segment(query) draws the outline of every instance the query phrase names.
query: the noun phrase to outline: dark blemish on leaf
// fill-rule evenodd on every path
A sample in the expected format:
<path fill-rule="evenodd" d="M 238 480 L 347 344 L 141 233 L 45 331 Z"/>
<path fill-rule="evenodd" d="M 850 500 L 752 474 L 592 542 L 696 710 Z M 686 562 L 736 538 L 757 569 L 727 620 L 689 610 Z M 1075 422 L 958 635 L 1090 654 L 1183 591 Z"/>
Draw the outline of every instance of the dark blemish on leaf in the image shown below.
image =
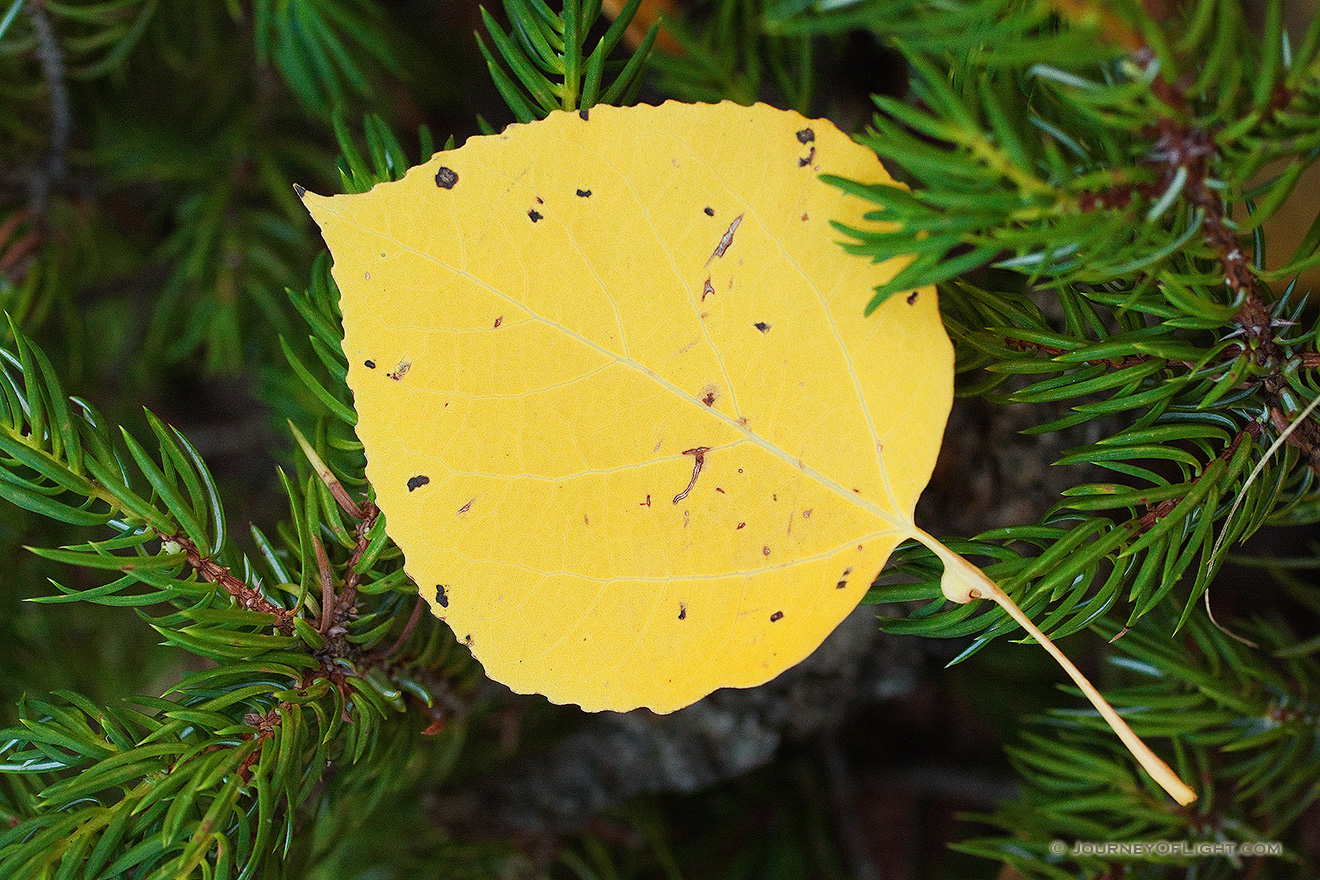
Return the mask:
<path fill-rule="evenodd" d="M 543 205 L 544 201 L 542 197 L 537 196 L 536 199 L 537 203 Z"/>
<path fill-rule="evenodd" d="M 711 282 L 709 275 L 705 281 L 702 296 L 703 303 L 707 295 L 715 294 L 715 291 Z"/>
<path fill-rule="evenodd" d="M 294 191 L 298 198 L 302 199 L 306 193 L 306 189 L 302 185 L 294 183 L 293 186 Z"/>
<path fill-rule="evenodd" d="M 436 172 L 435 181 L 438 187 L 448 190 L 453 188 L 458 181 L 458 175 L 453 169 L 443 166 Z"/>
<path fill-rule="evenodd" d="M 736 527 L 736 531 L 744 528 L 746 524 L 745 522 L 739 522 Z"/>
<path fill-rule="evenodd" d="M 712 217 L 716 214 L 712 206 L 704 208 L 704 213 L 708 216 Z"/>
<path fill-rule="evenodd" d="M 473 639 L 470 633 L 464 636 L 464 643 L 470 650 L 473 645 Z"/>
<path fill-rule="evenodd" d="M 803 511 L 802 515 L 804 519 L 810 518 L 814 509 L 807 509 Z"/>
<path fill-rule="evenodd" d="M 701 399 L 704 404 L 708 406 L 712 406 L 718 396 L 718 390 L 716 386 L 712 384 L 705 386 L 702 390 L 702 394 Z"/>
<path fill-rule="evenodd" d="M 369 359 L 364 361 L 364 366 L 370 369 L 375 369 L 376 365 L 374 361 Z"/>
<path fill-rule="evenodd" d="M 411 365 L 410 360 L 406 359 L 401 360 L 394 370 L 387 374 L 389 378 L 395 381 L 400 381 L 406 376 L 410 369 Z"/>
<path fill-rule="evenodd" d="M 771 327 L 768 323 L 762 322 L 757 322 L 752 325 L 762 333 L 767 333 Z"/>
<path fill-rule="evenodd" d="M 686 607 L 684 603 L 680 603 L 680 608 L 678 616 L 678 620 L 684 620 L 686 617 Z"/>
<path fill-rule="evenodd" d="M 775 611 L 770 617 L 770 622 L 776 622 L 783 618 L 784 614 L 782 611 Z"/>
<path fill-rule="evenodd" d="M 503 318 L 502 314 L 501 316 L 497 317 L 494 323 L 493 328 L 500 328 Z"/>
<path fill-rule="evenodd" d="M 796 137 L 799 142 L 805 145 L 815 140 L 814 131 L 809 127 L 801 130 L 796 133 Z"/>
<path fill-rule="evenodd" d="M 676 505 L 689 494 L 695 483 L 704 464 L 704 459 L 705 453 L 709 451 L 710 447 L 697 447 L 683 451 L 682 455 L 692 455 L 694 458 L 694 465 L 692 475 L 689 483 L 683 491 L 674 497 L 673 502 Z"/>
<path fill-rule="evenodd" d="M 715 259 L 723 256 L 733 242 L 734 235 L 744 215 L 740 214 L 733 220 L 721 239 L 711 256 L 707 261 L 707 266 Z"/>
<path fill-rule="evenodd" d="M 850 575 L 853 567 L 847 567 L 842 574 L 841 578 L 836 585 L 836 588 L 841 589 L 845 588 L 847 584 L 846 578 Z"/>
<path fill-rule="evenodd" d="M 844 579 L 840 579 L 836 585 L 836 589 L 844 589 L 847 585 L 847 581 Z"/>
<path fill-rule="evenodd" d="M 591 196 L 592 194 L 591 190 L 587 189 L 577 189 L 575 194 L 579 197 L 586 198 Z"/>
<path fill-rule="evenodd" d="M 578 114 L 580 118 L 584 121 L 589 121 L 589 109 L 581 109 Z"/>
<path fill-rule="evenodd" d="M 468 512 L 471 508 L 476 498 L 471 499 L 460 508 L 457 512 L 457 514 L 463 514 Z"/>
<path fill-rule="evenodd" d="M 442 607 L 448 608 L 449 600 L 447 594 L 447 589 L 445 585 L 437 585 L 436 588 L 435 598 L 437 603 Z"/>
<path fill-rule="evenodd" d="M 809 219 L 808 215 L 805 211 L 801 217 L 801 220 L 805 222 Z"/>
<path fill-rule="evenodd" d="M 585 526 L 589 526 L 589 521 L 588 517 L 584 512 L 584 524 Z"/>
<path fill-rule="evenodd" d="M 716 487 L 715 491 L 721 494 L 726 494 L 724 489 L 720 487 Z"/>
<path fill-rule="evenodd" d="M 915 291 L 906 298 L 907 305 L 914 305 L 918 299 L 919 291 Z"/>
<path fill-rule="evenodd" d="M 543 215 L 535 210 L 533 209 L 528 211 L 528 215 L 534 224 L 543 218 Z"/>
<path fill-rule="evenodd" d="M 639 506 L 651 507 L 651 497 L 648 493 L 644 502 L 639 503 Z"/>
<path fill-rule="evenodd" d="M 777 502 L 777 493 L 772 493 L 772 501 Z"/>
<path fill-rule="evenodd" d="M 798 162 L 798 167 L 805 167 L 811 164 L 815 157 L 815 147 L 812 146 L 807 157 L 799 157 Z"/>
<path fill-rule="evenodd" d="M 406 484 L 409 491 L 411 492 L 429 483 L 430 481 L 428 476 L 424 475 L 417 475 L 408 479 Z"/>
<path fill-rule="evenodd" d="M 740 474 L 743 473 L 743 469 L 742 468 L 738 468 L 737 472 Z"/>
<path fill-rule="evenodd" d="M 769 556 L 771 552 L 770 546 L 764 546 L 762 551 L 764 556 Z"/>

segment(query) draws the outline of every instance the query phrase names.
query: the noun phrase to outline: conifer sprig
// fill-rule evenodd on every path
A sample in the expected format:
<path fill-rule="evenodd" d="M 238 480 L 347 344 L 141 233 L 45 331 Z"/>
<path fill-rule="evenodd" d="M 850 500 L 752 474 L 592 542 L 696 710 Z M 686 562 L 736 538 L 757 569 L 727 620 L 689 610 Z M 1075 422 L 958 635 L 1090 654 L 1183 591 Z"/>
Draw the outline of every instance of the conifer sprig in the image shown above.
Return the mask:
<path fill-rule="evenodd" d="M 507 33 L 483 6 L 480 14 L 496 53 L 492 52 L 479 33 L 476 38 L 496 87 L 519 123 L 541 118 L 554 110 L 586 110 L 598 103 L 626 103 L 640 84 L 640 76 L 658 31 L 659 21 L 651 26 L 639 46 L 621 68 L 610 57 L 633 18 L 642 0 L 628 0 L 590 52 L 586 52 L 592 30 L 601 15 L 601 0 L 565 0 L 562 13 L 556 13 L 542 0 L 504 0 L 504 8 L 514 28 Z"/>
<path fill-rule="evenodd" d="M 0 360 L 0 494 L 23 507 L 77 526 L 110 529 L 110 537 L 34 552 L 60 563 L 111 574 L 103 584 L 56 585 L 60 593 L 36 601 L 130 606 L 170 644 L 207 661 L 212 667 L 189 675 L 167 692 L 101 708 L 71 691 L 23 703 L 17 726 L 0 732 L 0 807 L 12 825 L 0 834 L 0 878 L 134 876 L 278 877 L 307 820 L 321 809 L 320 790 L 363 790 L 376 798 L 391 785 L 404 763 L 390 756 L 415 749 L 418 732 L 440 733 L 466 709 L 459 694 L 473 678 L 472 662 L 434 618 L 419 615 L 418 599 L 369 497 L 354 497 L 312 444 L 294 429 L 312 473 L 284 481 L 292 515 L 274 542 L 254 528 L 257 558 L 239 553 L 226 535 L 223 509 L 208 470 L 186 438 L 148 414 L 154 451 L 126 432 L 116 439 L 90 405 L 66 397 L 43 351 L 11 325 L 17 345 Z M 344 396 L 333 290 L 323 273 L 308 292 L 294 298 L 313 331 L 311 343 L 326 370 L 324 382 L 304 366 L 300 374 L 333 418 L 319 428 L 322 448 L 334 434 L 335 403 Z M 328 762 L 354 764 L 384 761 L 363 779 L 339 779 L 327 770 Z M 340 443 L 336 458 L 360 463 L 360 448 Z M 363 487 L 360 469 L 350 484 Z"/>
<path fill-rule="evenodd" d="M 981 377 L 963 390 L 1017 403 L 1072 403 L 1070 413 L 1032 430 L 1049 433 L 1101 418 L 1125 427 L 1099 442 L 1074 450 L 1057 463 L 1098 465 L 1117 474 L 1119 482 L 1077 485 L 1039 527 L 1003 530 L 980 537 L 1036 549 L 996 560 L 992 574 L 1005 578 L 1010 589 L 1031 587 L 1024 601 L 1062 634 L 1087 624 L 1125 593 L 1129 625 L 1172 593 L 1184 573 L 1193 573 L 1180 620 L 1185 621 L 1221 563 L 1211 555 L 1218 523 L 1244 488 L 1247 494 L 1221 529 L 1228 542 L 1244 538 L 1309 495 L 1315 479 L 1320 423 L 1304 418 L 1289 438 L 1292 448 L 1248 488 L 1245 483 L 1261 452 L 1317 391 L 1306 361 L 1315 359 L 1315 327 L 1299 328 L 1302 303 L 1274 296 L 1257 271 L 1263 255 L 1241 246 L 1215 170 L 1225 161 L 1210 131 L 1196 116 L 1197 97 L 1165 80 L 1179 77 L 1149 61 L 1141 77 L 1118 75 L 1105 86 L 1094 65 L 1044 73 L 1038 64 L 1027 71 L 1033 90 L 1012 101 L 996 94 L 989 72 L 968 69 L 950 79 L 937 76 L 933 61 L 917 66 L 926 111 L 882 99 L 873 146 L 920 181 L 911 194 L 839 184 L 881 205 L 874 217 L 898 224 L 883 232 L 859 232 L 852 250 L 882 259 L 898 255 L 897 242 L 917 236 L 917 259 L 872 301 L 909 284 L 961 273 L 989 259 L 1052 291 L 1062 315 L 1049 319 L 1028 295 L 979 288 L 966 281 L 945 285 L 946 322 L 961 347 L 963 372 Z M 1041 144 L 1097 170 L 1081 183 L 1053 175 L 1022 146 L 1021 125 L 1002 117 L 1012 105 L 1053 114 L 1036 123 Z M 1307 103 L 1320 82 L 1320 67 L 1307 76 L 1295 73 L 1316 60 L 1291 56 L 1289 64 L 1265 65 L 1253 94 L 1271 94 L 1284 106 Z M 968 633 L 968 609 L 910 620 L 905 631 Z M 1101 127 L 1090 150 L 1054 132 L 1076 129 L 1082 113 L 1103 107 L 1136 109 L 1090 118 Z M 1259 129 L 1261 105 L 1244 97 L 1237 109 Z M 1116 75 L 1138 63 L 1123 55 L 1101 67 Z M 1138 163 L 1114 165 L 1113 157 L 1135 155 Z M 995 390 L 1012 378 L 1015 387 L 1005 395 Z M 997 232 L 978 233 L 991 216 Z M 1128 180 L 1097 189 L 1094 180 Z M 1009 624 L 997 620 L 987 637 Z"/>
<path fill-rule="evenodd" d="M 1218 629 L 1204 616 L 1189 620 L 1176 641 L 1166 637 L 1174 619 L 1158 611 L 1116 640 L 1112 661 L 1125 685 L 1106 690 L 1112 702 L 1143 736 L 1172 737 L 1178 744 L 1178 772 L 1197 779 L 1204 798 L 1194 807 L 1171 811 L 1106 737 L 1102 720 L 1089 711 L 1056 710 L 1037 720 L 1009 755 L 1027 785 L 1023 797 L 977 818 L 1003 830 L 1007 836 L 963 841 L 955 848 L 1008 864 L 1028 879 L 1123 876 L 1155 879 L 1194 865 L 1198 880 L 1245 876 L 1293 876 L 1302 858 L 1286 844 L 1300 815 L 1314 803 L 1314 780 L 1320 771 L 1320 752 L 1314 732 L 1320 708 L 1310 696 L 1298 699 L 1299 688 L 1307 692 L 1320 673 L 1315 657 L 1282 657 L 1298 640 L 1285 621 L 1275 618 L 1248 627 L 1266 651 L 1252 649 Z M 1208 848 L 1196 856 L 1171 850 L 1141 854 L 1073 853 L 1075 843 L 1102 843 L 1136 841 Z M 1235 856 L 1228 847 L 1235 844 L 1265 844 L 1269 849 Z M 1111 623 L 1098 627 L 1108 637 L 1119 635 Z"/>

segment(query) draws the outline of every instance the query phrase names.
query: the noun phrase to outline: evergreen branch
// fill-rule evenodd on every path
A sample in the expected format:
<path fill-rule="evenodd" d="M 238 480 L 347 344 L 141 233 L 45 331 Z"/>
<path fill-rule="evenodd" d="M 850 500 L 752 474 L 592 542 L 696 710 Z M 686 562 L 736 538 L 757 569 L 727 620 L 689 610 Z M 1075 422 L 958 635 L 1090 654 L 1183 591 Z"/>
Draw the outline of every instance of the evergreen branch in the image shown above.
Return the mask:
<path fill-rule="evenodd" d="M 1165 809 L 1122 752 L 1104 743 L 1104 723 L 1091 711 L 1056 710 L 1036 722 L 1045 731 L 1025 735 L 1025 745 L 1010 752 L 1027 785 L 1023 795 L 982 819 L 1012 835 L 958 843 L 957 849 L 1011 864 L 1027 878 L 1126 876 L 1157 877 L 1185 862 L 1188 856 L 1172 852 L 1131 862 L 1111 856 L 1071 853 L 1073 841 L 1181 841 L 1186 843 L 1271 842 L 1290 848 L 1301 845 L 1296 820 L 1317 798 L 1311 781 L 1320 764 L 1314 731 L 1320 709 L 1310 701 L 1297 702 L 1294 687 L 1320 672 L 1315 661 L 1277 660 L 1274 653 L 1251 650 L 1225 636 L 1204 619 L 1189 620 L 1182 640 L 1173 643 L 1162 634 L 1168 619 L 1122 633 L 1114 664 L 1143 682 L 1107 695 L 1144 737 L 1172 737 L 1181 744 L 1177 761 L 1184 773 L 1196 767 L 1207 794 L 1225 784 L 1233 786 L 1233 797 L 1204 798 L 1196 810 Z M 1200 858 L 1196 862 L 1197 878 L 1239 877 L 1233 858 Z M 1261 621 L 1251 632 L 1276 650 L 1293 636 L 1280 621 Z M 1047 849 L 1051 841 L 1065 841 L 1064 853 Z M 1130 807 L 1133 795 L 1148 805 L 1137 812 Z M 1287 848 L 1274 857 L 1290 858 Z"/>
<path fill-rule="evenodd" d="M 494 83 L 517 120 L 524 123 L 541 118 L 556 110 L 588 111 L 595 103 L 617 101 L 637 86 L 660 25 L 657 21 L 610 84 L 603 83 L 609 58 L 634 18 L 642 0 L 628 0 L 590 54 L 585 51 L 590 33 L 601 12 L 600 0 L 566 0 L 562 13 L 557 15 L 541 0 L 504 0 L 504 8 L 513 30 L 507 33 L 483 6 L 481 16 L 494 50 L 477 34 L 476 39 Z"/>
<path fill-rule="evenodd" d="M 811 37 L 778 29 L 768 3 L 757 0 L 717 0 L 704 16 L 692 10 L 680 19 L 667 21 L 666 29 L 676 50 L 657 56 L 653 62 L 658 85 L 667 94 L 689 102 L 716 102 L 727 99 L 744 105 L 773 96 L 773 101 L 808 115 L 816 92 L 816 69 L 812 62 Z"/>
<path fill-rule="evenodd" d="M 395 77 L 404 76 L 402 63 L 388 40 L 370 38 L 384 27 L 384 21 L 362 4 L 343 0 L 317 0 L 313 2 L 281 3 L 270 0 L 257 0 L 253 5 L 255 48 L 258 61 L 263 64 L 273 62 L 294 94 L 303 105 L 323 118 L 330 116 L 332 107 L 343 104 L 350 94 L 366 96 L 371 92 L 368 74 L 355 56 L 356 51 Z"/>

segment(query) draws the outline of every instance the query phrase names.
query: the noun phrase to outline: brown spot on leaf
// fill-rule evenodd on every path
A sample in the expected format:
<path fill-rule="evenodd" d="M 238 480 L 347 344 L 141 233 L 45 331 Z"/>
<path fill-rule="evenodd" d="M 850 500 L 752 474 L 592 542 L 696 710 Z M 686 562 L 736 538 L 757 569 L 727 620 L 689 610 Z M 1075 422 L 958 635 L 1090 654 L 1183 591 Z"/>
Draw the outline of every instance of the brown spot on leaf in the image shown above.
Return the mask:
<path fill-rule="evenodd" d="M 715 491 L 721 494 L 726 494 L 724 489 L 720 487 L 716 486 Z"/>
<path fill-rule="evenodd" d="M 651 497 L 648 493 L 644 502 L 639 503 L 639 506 L 651 507 Z"/>
<path fill-rule="evenodd" d="M 397 381 L 402 380 L 407 374 L 411 366 L 411 361 L 405 358 L 399 362 L 394 370 L 387 374 L 390 379 Z"/>
<path fill-rule="evenodd" d="M 689 483 L 683 491 L 674 497 L 673 502 L 676 505 L 687 496 L 694 486 L 704 464 L 704 454 L 709 451 L 709 447 L 697 447 L 683 451 L 682 455 L 692 455 L 694 458 L 694 465 L 692 475 Z M 687 523 L 685 514 L 685 527 Z"/>
<path fill-rule="evenodd" d="M 768 323 L 762 322 L 757 322 L 753 324 L 754 327 L 764 334 L 768 332 L 771 327 Z"/>
<path fill-rule="evenodd" d="M 470 633 L 464 636 L 464 643 L 470 650 L 473 645 L 473 639 Z"/>
<path fill-rule="evenodd" d="M 449 601 L 447 594 L 447 589 L 445 585 L 436 585 L 435 600 L 441 607 L 448 607 Z"/>
<path fill-rule="evenodd" d="M 718 389 L 713 385 L 707 385 L 702 390 L 702 394 L 701 399 L 704 404 L 711 407 L 717 398 L 717 393 Z"/>
<path fill-rule="evenodd" d="M 709 275 L 705 281 L 702 296 L 703 303 L 707 295 L 715 294 L 715 292 Z"/>
<path fill-rule="evenodd" d="M 708 216 L 713 217 L 715 213 L 714 208 L 709 206 L 704 208 L 704 213 Z"/>
<path fill-rule="evenodd" d="M 907 304 L 911 305 L 915 304 L 917 300 L 919 295 L 919 291 L 913 291 L 906 299 Z"/>
<path fill-rule="evenodd" d="M 803 511 L 802 515 L 804 519 L 808 518 L 812 515 L 813 509 L 807 509 Z"/>
<path fill-rule="evenodd" d="M 807 157 L 799 157 L 798 162 L 798 167 L 805 167 L 811 164 L 815 157 L 815 149 L 814 144 L 810 149 Z"/>
<path fill-rule="evenodd" d="M 543 219 L 543 215 L 534 209 L 528 210 L 528 215 L 534 224 L 542 219 Z"/>
<path fill-rule="evenodd" d="M 805 145 L 812 142 L 815 138 L 814 131 L 809 127 L 801 130 L 796 133 L 796 137 L 799 142 Z"/>
<path fill-rule="evenodd" d="M 471 499 L 460 508 L 457 512 L 457 514 L 463 514 L 469 512 L 476 498 Z"/>
<path fill-rule="evenodd" d="M 776 622 L 783 618 L 784 614 L 782 611 L 775 611 L 770 617 L 770 622 Z"/>
<path fill-rule="evenodd" d="M 706 265 L 708 266 L 714 259 L 722 257 L 731 245 L 733 243 L 734 235 L 743 218 L 744 214 L 739 214 L 732 222 L 721 238 L 710 258 L 708 258 Z"/>
<path fill-rule="evenodd" d="M 500 328 L 503 318 L 502 314 L 496 318 L 494 323 L 493 328 Z"/>
<path fill-rule="evenodd" d="M 764 556 L 769 556 L 771 552 L 770 546 L 764 546 L 762 551 Z"/>
<path fill-rule="evenodd" d="M 445 189 L 452 189 L 458 181 L 458 175 L 454 170 L 443 166 L 436 172 L 435 181 L 438 187 Z"/>
<path fill-rule="evenodd" d="M 580 188 L 576 190 L 576 194 L 578 197 L 587 198 L 591 196 L 592 194 L 591 190 L 587 189 L 580 189 Z"/>
<path fill-rule="evenodd" d="M 680 608 L 678 616 L 678 620 L 684 620 L 686 617 L 686 607 L 684 603 L 680 603 Z"/>
<path fill-rule="evenodd" d="M 370 369 L 376 369 L 376 363 L 372 360 L 369 359 L 364 361 L 364 366 Z"/>
<path fill-rule="evenodd" d="M 429 477 L 425 475 L 417 475 L 408 479 L 406 484 L 408 491 L 412 492 L 430 482 Z"/>

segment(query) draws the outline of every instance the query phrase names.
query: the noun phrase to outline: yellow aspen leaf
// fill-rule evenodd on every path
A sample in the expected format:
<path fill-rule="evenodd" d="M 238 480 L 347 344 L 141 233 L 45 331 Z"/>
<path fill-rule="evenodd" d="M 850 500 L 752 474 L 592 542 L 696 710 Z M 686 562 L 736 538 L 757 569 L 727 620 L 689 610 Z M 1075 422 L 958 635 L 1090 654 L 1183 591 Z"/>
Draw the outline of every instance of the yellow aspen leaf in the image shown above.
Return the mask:
<path fill-rule="evenodd" d="M 903 266 L 844 254 L 830 221 L 865 227 L 868 202 L 821 182 L 821 173 L 877 185 L 895 185 L 875 156 L 829 123 L 767 106 L 666 104 L 656 107 L 594 107 L 472 139 L 368 193 L 330 197 L 302 194 L 335 259 L 349 368 L 370 483 L 422 596 L 499 682 L 588 709 L 674 711 L 721 687 L 762 684 L 809 655 L 860 600 L 899 541 L 917 537 L 946 561 L 945 593 L 957 602 L 984 597 L 1013 606 L 997 586 L 913 524 L 913 508 L 934 467 L 951 401 L 954 360 L 933 287 L 892 297 L 868 318 L 862 312 L 869 294 Z M 1014 605 L 1015 619 L 1055 651 Z"/>

